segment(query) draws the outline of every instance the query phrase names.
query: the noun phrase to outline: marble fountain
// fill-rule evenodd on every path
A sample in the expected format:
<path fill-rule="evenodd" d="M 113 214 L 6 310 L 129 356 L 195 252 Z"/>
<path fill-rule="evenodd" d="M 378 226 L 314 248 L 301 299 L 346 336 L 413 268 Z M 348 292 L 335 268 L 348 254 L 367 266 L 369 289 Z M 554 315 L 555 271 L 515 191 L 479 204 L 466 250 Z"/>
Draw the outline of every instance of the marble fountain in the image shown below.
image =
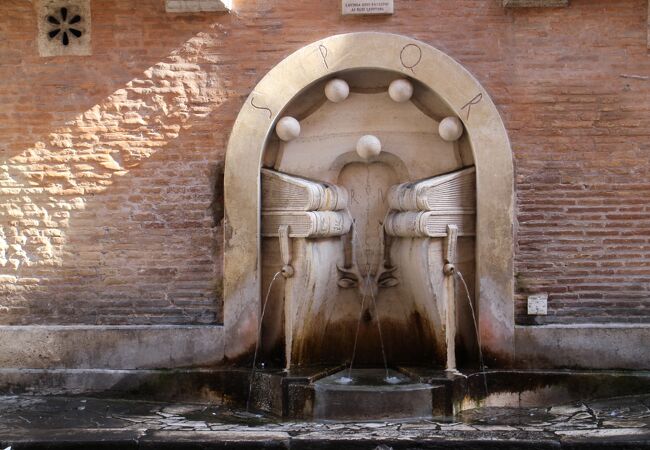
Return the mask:
<path fill-rule="evenodd" d="M 278 120 L 264 152 L 261 171 L 261 257 L 263 302 L 253 364 L 294 371 L 312 367 L 347 367 L 314 383 L 316 418 L 342 418 L 343 411 L 333 412 L 331 406 L 352 401 L 393 417 L 431 415 L 433 386 L 407 377 L 404 367 L 428 367 L 454 375 L 459 361 L 470 364 L 479 361 L 473 297 L 476 196 L 475 172 L 462 121 L 444 108 L 434 94 L 414 80 L 385 71 L 363 70 L 342 74 L 319 82 L 298 96 Z"/>
<path fill-rule="evenodd" d="M 466 398 L 485 397 L 489 390 L 484 368 L 511 368 L 514 354 L 513 207 L 514 203 L 512 154 L 503 122 L 487 93 L 465 69 L 442 52 L 410 38 L 382 33 L 355 33 L 330 37 L 302 48 L 273 68 L 250 93 L 233 127 L 226 156 L 225 189 L 224 302 L 225 358 L 245 373 L 244 400 L 250 410 L 266 411 L 287 418 L 336 420 L 397 419 L 454 413 Z"/>

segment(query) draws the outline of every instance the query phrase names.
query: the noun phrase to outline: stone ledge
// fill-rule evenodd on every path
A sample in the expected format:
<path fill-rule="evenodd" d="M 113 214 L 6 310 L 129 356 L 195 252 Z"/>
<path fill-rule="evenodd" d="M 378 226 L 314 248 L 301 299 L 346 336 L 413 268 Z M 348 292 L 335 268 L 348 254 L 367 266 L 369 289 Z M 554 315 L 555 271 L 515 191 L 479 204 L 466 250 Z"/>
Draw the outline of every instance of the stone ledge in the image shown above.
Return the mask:
<path fill-rule="evenodd" d="M 232 399 L 244 399 L 247 394 L 249 369 L 222 368 L 200 369 L 165 369 L 161 370 L 149 369 L 126 370 L 104 369 L 34 369 L 0 368 L 0 395 L 33 394 L 50 396 L 71 395 L 99 395 L 115 398 L 155 401 L 219 402 L 226 390 Z"/>
<path fill-rule="evenodd" d="M 565 7 L 569 6 L 569 0 L 503 0 L 503 6 L 506 7 L 516 8 L 517 7 Z"/>
<path fill-rule="evenodd" d="M 650 340 L 650 325 L 636 324 L 582 324 L 574 325 L 515 326 L 516 367 L 540 369 L 555 368 L 586 369 L 624 369 L 645 370 L 650 369 L 650 348 L 647 344 Z"/>
<path fill-rule="evenodd" d="M 223 360 L 224 336 L 223 327 L 215 325 L 197 326 L 175 326 L 171 325 L 141 326 L 38 326 L 0 326 L 0 368 L 21 368 L 44 369 L 66 368 L 85 369 L 142 369 L 196 367 L 217 364 Z"/>
<path fill-rule="evenodd" d="M 185 13 L 208 12 L 224 12 L 232 10 L 232 0 L 165 0 L 165 4 L 166 12 L 171 13 Z"/>

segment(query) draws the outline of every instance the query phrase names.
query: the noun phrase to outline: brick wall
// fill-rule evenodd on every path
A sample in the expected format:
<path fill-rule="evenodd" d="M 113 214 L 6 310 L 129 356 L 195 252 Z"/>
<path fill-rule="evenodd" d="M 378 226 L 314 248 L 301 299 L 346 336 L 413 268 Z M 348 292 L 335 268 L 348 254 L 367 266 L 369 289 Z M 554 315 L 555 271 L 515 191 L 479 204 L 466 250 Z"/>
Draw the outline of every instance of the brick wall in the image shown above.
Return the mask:
<path fill-rule="evenodd" d="M 394 17 L 340 17 L 339 0 L 257 1 L 238 0 L 235 13 L 167 14 L 162 0 L 92 0 L 93 56 L 40 58 L 35 45 L 36 21 L 31 3 L 23 0 L 0 1 L 0 267 L 0 323 L 212 323 L 221 321 L 222 199 L 219 182 L 229 130 L 245 97 L 264 74 L 289 53 L 316 39 L 341 32 L 376 30 L 409 35 L 438 47 L 467 67 L 488 90 L 502 113 L 512 141 L 516 167 L 519 227 L 516 259 L 518 320 L 525 323 L 525 294 L 550 291 L 549 315 L 542 322 L 619 321 L 649 321 L 650 255 L 650 148 L 650 79 L 650 58 L 646 43 L 647 0 L 573 0 L 570 8 L 505 10 L 499 0 L 396 0 Z"/>
<path fill-rule="evenodd" d="M 549 317 L 539 322 L 650 322 L 650 78 L 650 55 L 643 46 L 643 32 L 647 6 L 644 1 L 572 1 L 572 7 L 544 14 L 518 14 L 514 16 L 514 61 L 508 105 L 503 108 L 515 155 L 519 229 L 516 262 L 519 321 L 526 323 L 524 293 L 549 292 Z"/>

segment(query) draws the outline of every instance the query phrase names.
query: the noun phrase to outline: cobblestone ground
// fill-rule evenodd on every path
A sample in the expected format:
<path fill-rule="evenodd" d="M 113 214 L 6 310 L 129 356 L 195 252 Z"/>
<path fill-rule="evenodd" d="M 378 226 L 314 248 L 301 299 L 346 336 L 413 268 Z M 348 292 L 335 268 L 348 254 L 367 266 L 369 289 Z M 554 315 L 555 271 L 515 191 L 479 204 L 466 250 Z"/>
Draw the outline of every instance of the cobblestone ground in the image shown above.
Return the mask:
<path fill-rule="evenodd" d="M 408 422 L 342 423 L 284 422 L 220 406 L 189 404 L 166 404 L 153 402 L 69 397 L 0 396 L 0 441 L 4 448 L 11 445 L 14 449 L 28 448 L 35 443 L 84 443 L 101 442 L 114 448 L 187 448 L 183 445 L 202 443 L 198 448 L 212 448 L 208 443 L 219 444 L 218 448 L 227 448 L 227 444 L 247 444 L 236 448 L 364 448 L 385 450 L 393 448 L 570 448 L 593 448 L 597 443 L 600 448 L 650 448 L 650 395 L 569 404 L 545 408 L 482 408 L 466 411 L 453 419 L 423 420 Z"/>

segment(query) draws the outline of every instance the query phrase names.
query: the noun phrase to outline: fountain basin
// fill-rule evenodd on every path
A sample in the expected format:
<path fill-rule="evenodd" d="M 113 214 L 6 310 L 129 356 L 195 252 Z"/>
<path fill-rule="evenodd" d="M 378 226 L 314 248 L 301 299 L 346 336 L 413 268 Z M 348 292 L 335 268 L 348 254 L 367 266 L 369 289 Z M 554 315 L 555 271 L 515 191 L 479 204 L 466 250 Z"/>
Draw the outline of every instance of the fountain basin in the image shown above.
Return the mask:
<path fill-rule="evenodd" d="M 338 421 L 399 420 L 432 417 L 434 404 L 433 397 L 437 392 L 439 386 L 420 382 L 393 370 L 388 370 L 388 376 L 392 382 L 386 381 L 387 375 L 385 369 L 354 369 L 350 372 L 345 370 L 323 378 L 314 383 L 314 406 L 313 415 L 316 420 Z M 346 378 L 351 378 L 353 382 L 347 382 Z M 346 383 L 341 383 L 341 379 L 345 379 Z"/>

